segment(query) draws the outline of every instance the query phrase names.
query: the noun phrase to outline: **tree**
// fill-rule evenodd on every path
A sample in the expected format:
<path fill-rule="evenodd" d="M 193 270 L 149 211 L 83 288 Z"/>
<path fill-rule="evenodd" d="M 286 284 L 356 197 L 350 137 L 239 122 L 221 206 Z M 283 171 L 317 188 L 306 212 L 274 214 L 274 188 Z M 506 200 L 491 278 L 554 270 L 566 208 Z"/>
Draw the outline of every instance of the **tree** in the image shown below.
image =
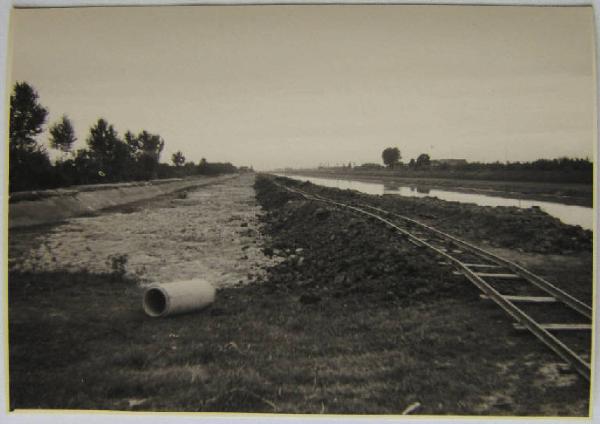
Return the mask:
<path fill-rule="evenodd" d="M 430 156 L 427 154 L 424 153 L 419 155 L 416 161 L 416 166 L 417 168 L 430 166 Z"/>
<path fill-rule="evenodd" d="M 100 118 L 95 126 L 90 128 L 90 134 L 86 140 L 91 151 L 91 156 L 94 162 L 99 166 L 98 175 L 105 177 L 109 180 L 114 181 L 118 181 L 131 177 L 134 160 L 129 146 L 119 138 L 117 133 L 113 126 L 109 124 L 106 120 Z"/>
<path fill-rule="evenodd" d="M 144 130 L 137 136 L 137 142 L 138 148 L 137 155 L 145 155 L 150 157 L 158 163 L 162 151 L 164 147 L 164 141 L 159 135 L 150 133 Z"/>
<path fill-rule="evenodd" d="M 114 151 L 119 141 L 117 132 L 112 125 L 108 124 L 108 122 L 102 118 L 100 118 L 95 125 L 90 128 L 90 134 L 87 139 L 87 143 L 91 150 L 100 157 L 109 158 L 114 155 Z"/>
<path fill-rule="evenodd" d="M 38 94 L 34 88 L 25 82 L 16 82 L 13 93 L 10 98 L 10 124 L 9 136 L 11 147 L 19 149 L 36 150 L 37 148 L 35 137 L 41 133 L 48 113 L 47 109 L 38 103 Z"/>
<path fill-rule="evenodd" d="M 141 144 L 138 144 L 138 140 L 137 136 L 130 131 L 128 129 L 124 135 L 124 140 L 126 144 L 127 144 L 133 155 L 136 155 L 136 151 L 137 153 L 141 148 Z"/>
<path fill-rule="evenodd" d="M 98 173 L 102 167 L 96 155 L 90 149 L 80 149 L 75 153 L 75 157 L 73 161 L 73 166 L 75 170 L 75 176 L 76 184 L 90 184 L 103 180 Z"/>
<path fill-rule="evenodd" d="M 392 168 L 400 162 L 401 156 L 399 149 L 395 147 L 389 147 L 385 149 L 384 149 L 382 153 L 382 155 L 383 163 L 389 167 L 390 168 Z"/>
<path fill-rule="evenodd" d="M 173 164 L 177 167 L 180 167 L 184 165 L 186 160 L 185 157 L 181 151 L 178 151 L 172 155 L 172 160 Z"/>
<path fill-rule="evenodd" d="M 9 192 L 44 188 L 48 188 L 54 184 L 54 173 L 47 153 L 43 146 L 37 144 L 35 137 L 41 133 L 48 113 L 47 109 L 38 103 L 39 96 L 34 88 L 25 82 L 17 82 L 10 97 L 9 138 Z"/>
<path fill-rule="evenodd" d="M 206 172 L 207 168 L 207 161 L 205 158 L 201 158 L 201 159 L 198 165 L 198 173 L 202 174 Z"/>
<path fill-rule="evenodd" d="M 9 192 L 52 188 L 55 184 L 55 174 L 48 156 L 47 152 L 42 148 L 30 150 L 17 148 L 10 151 L 9 168 Z"/>
<path fill-rule="evenodd" d="M 74 129 L 72 123 L 66 115 L 63 115 L 61 120 L 50 127 L 50 146 L 55 149 L 60 150 L 66 153 L 71 151 L 72 147 L 76 140 Z"/>
<path fill-rule="evenodd" d="M 165 144 L 164 140 L 158 134 L 153 134 L 144 130 L 136 136 L 128 130 L 125 135 L 125 142 L 129 147 L 131 153 L 135 159 L 135 169 L 136 178 L 149 179 L 157 177 L 160 156 Z"/>

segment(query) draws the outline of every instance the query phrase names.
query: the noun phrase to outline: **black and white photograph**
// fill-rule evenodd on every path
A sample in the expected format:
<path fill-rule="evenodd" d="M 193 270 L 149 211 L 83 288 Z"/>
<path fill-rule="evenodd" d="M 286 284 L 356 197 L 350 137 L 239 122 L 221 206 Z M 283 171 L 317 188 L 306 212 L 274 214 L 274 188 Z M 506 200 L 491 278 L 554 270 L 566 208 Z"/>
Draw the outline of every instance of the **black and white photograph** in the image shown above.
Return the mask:
<path fill-rule="evenodd" d="M 226 417 L 384 419 L 455 417 L 500 417 L 591 418 L 594 398 L 595 170 L 597 139 L 596 19 L 593 5 L 321 4 L 245 4 L 145 5 L 128 6 L 13 7 L 9 13 L 5 101 L 4 222 L 5 369 L 7 414 L 68 412 L 189 413 L 200 420 L 214 412 Z"/>

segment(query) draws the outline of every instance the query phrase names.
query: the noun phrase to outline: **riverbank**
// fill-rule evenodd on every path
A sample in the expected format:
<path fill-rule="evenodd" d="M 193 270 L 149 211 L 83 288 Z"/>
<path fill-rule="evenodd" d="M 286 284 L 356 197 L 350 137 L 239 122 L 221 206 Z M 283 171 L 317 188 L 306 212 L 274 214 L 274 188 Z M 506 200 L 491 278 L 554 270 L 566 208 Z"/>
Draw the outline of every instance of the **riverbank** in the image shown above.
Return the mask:
<path fill-rule="evenodd" d="M 587 184 L 548 182 L 531 182 L 465 179 L 443 178 L 434 178 L 418 176 L 414 177 L 406 177 L 390 176 L 383 173 L 344 172 L 310 171 L 295 170 L 292 175 L 300 175 L 311 177 L 338 179 L 345 179 L 364 182 L 375 182 L 383 184 L 392 189 L 399 186 L 409 186 L 424 190 L 433 189 L 442 189 L 467 193 L 481 194 L 491 196 L 547 201 L 580 206 L 593 207 L 593 185 Z"/>
<path fill-rule="evenodd" d="M 158 246 L 173 238 L 173 251 L 180 251 L 185 235 L 177 230 L 184 209 L 202 216 L 212 209 L 218 226 L 230 224 L 231 234 L 205 241 L 200 235 L 189 244 L 205 242 L 203 250 L 196 250 L 170 270 L 186 269 L 186 263 L 221 255 L 245 264 L 244 251 L 253 248 L 250 264 L 261 270 L 237 287 L 224 285 L 218 290 L 215 304 L 203 312 L 153 320 L 142 314 L 139 279 L 129 268 L 91 268 L 89 264 L 66 270 L 59 267 L 77 257 L 74 253 L 39 263 L 34 267 L 12 267 L 9 276 L 9 314 L 11 407 L 165 411 L 298 413 L 321 414 L 399 414 L 411 406 L 416 414 L 587 416 L 589 385 L 575 374 L 562 369 L 561 361 L 533 337 L 516 332 L 503 311 L 480 299 L 477 289 L 439 264 L 438 260 L 383 227 L 350 213 L 307 201 L 275 187 L 269 179 L 257 179 L 255 200 L 248 179 L 233 190 L 227 183 L 190 192 L 187 198 L 167 197 L 113 217 L 113 223 L 134 214 L 129 224 L 162 213 L 167 219 L 168 234 L 150 224 L 145 230 L 150 238 L 156 230 L 156 245 L 144 238 L 127 249 L 144 249 L 161 254 Z M 591 253 L 582 247 L 562 256 L 561 272 L 570 278 L 563 286 L 591 287 Z M 121 235 L 127 226 L 102 226 L 104 232 L 94 231 L 88 247 L 94 248 L 94 239 L 111 240 L 113 250 L 142 230 L 139 226 Z M 510 249 L 522 261 L 551 259 L 549 255 Z M 11 245 L 11 256 L 35 258 L 40 249 L 16 249 Z M 185 231 L 203 231 L 209 223 L 189 220 Z M 81 251 L 83 246 L 64 238 L 65 250 Z M 337 195 L 353 201 L 352 193 L 337 191 Z M 228 269 L 223 261 L 216 263 L 213 270 Z M 243 220 L 229 220 L 239 214 L 247 214 Z M 95 263 L 92 254 L 82 264 Z M 151 275 L 166 265 L 158 263 Z"/>

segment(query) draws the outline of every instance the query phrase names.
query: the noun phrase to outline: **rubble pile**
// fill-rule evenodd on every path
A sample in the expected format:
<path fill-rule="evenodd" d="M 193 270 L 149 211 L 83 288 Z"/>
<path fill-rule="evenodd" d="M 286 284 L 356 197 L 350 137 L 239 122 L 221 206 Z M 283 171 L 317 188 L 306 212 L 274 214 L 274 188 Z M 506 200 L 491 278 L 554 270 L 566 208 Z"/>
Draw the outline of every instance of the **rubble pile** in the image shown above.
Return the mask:
<path fill-rule="evenodd" d="M 266 211 L 263 217 L 263 228 L 270 240 L 263 248 L 265 255 L 285 258 L 282 262 L 268 269 L 264 284 L 269 290 L 284 290 L 298 293 L 299 301 L 303 303 L 316 303 L 328 297 L 338 298 L 351 296 L 360 297 L 365 300 L 410 301 L 452 296 L 464 296 L 464 290 L 471 290 L 462 278 L 454 275 L 438 263 L 439 259 L 427 252 L 418 249 L 389 228 L 341 209 L 304 199 L 277 186 L 267 177 L 258 177 L 255 186 L 258 201 Z"/>

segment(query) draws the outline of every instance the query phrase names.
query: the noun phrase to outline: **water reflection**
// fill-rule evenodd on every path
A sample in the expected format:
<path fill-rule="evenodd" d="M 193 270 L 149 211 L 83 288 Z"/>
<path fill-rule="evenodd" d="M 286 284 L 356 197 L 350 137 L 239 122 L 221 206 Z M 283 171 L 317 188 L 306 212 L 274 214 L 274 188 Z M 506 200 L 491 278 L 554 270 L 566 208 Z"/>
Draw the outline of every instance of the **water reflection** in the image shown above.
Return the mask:
<path fill-rule="evenodd" d="M 483 206 L 512 206 L 522 208 L 538 207 L 550 215 L 555 216 L 563 222 L 572 225 L 579 225 L 586 229 L 593 229 L 593 209 L 588 207 L 560 204 L 562 203 L 524 199 L 520 199 L 483 195 L 485 194 L 466 193 L 415 186 L 403 186 L 393 182 L 365 182 L 340 179 L 319 178 L 293 175 L 285 175 L 288 177 L 304 181 L 308 180 L 315 184 L 342 189 L 350 189 L 359 191 L 369 194 L 381 195 L 388 194 L 417 197 L 436 197 L 443 200 L 465 203 L 472 203 Z"/>

